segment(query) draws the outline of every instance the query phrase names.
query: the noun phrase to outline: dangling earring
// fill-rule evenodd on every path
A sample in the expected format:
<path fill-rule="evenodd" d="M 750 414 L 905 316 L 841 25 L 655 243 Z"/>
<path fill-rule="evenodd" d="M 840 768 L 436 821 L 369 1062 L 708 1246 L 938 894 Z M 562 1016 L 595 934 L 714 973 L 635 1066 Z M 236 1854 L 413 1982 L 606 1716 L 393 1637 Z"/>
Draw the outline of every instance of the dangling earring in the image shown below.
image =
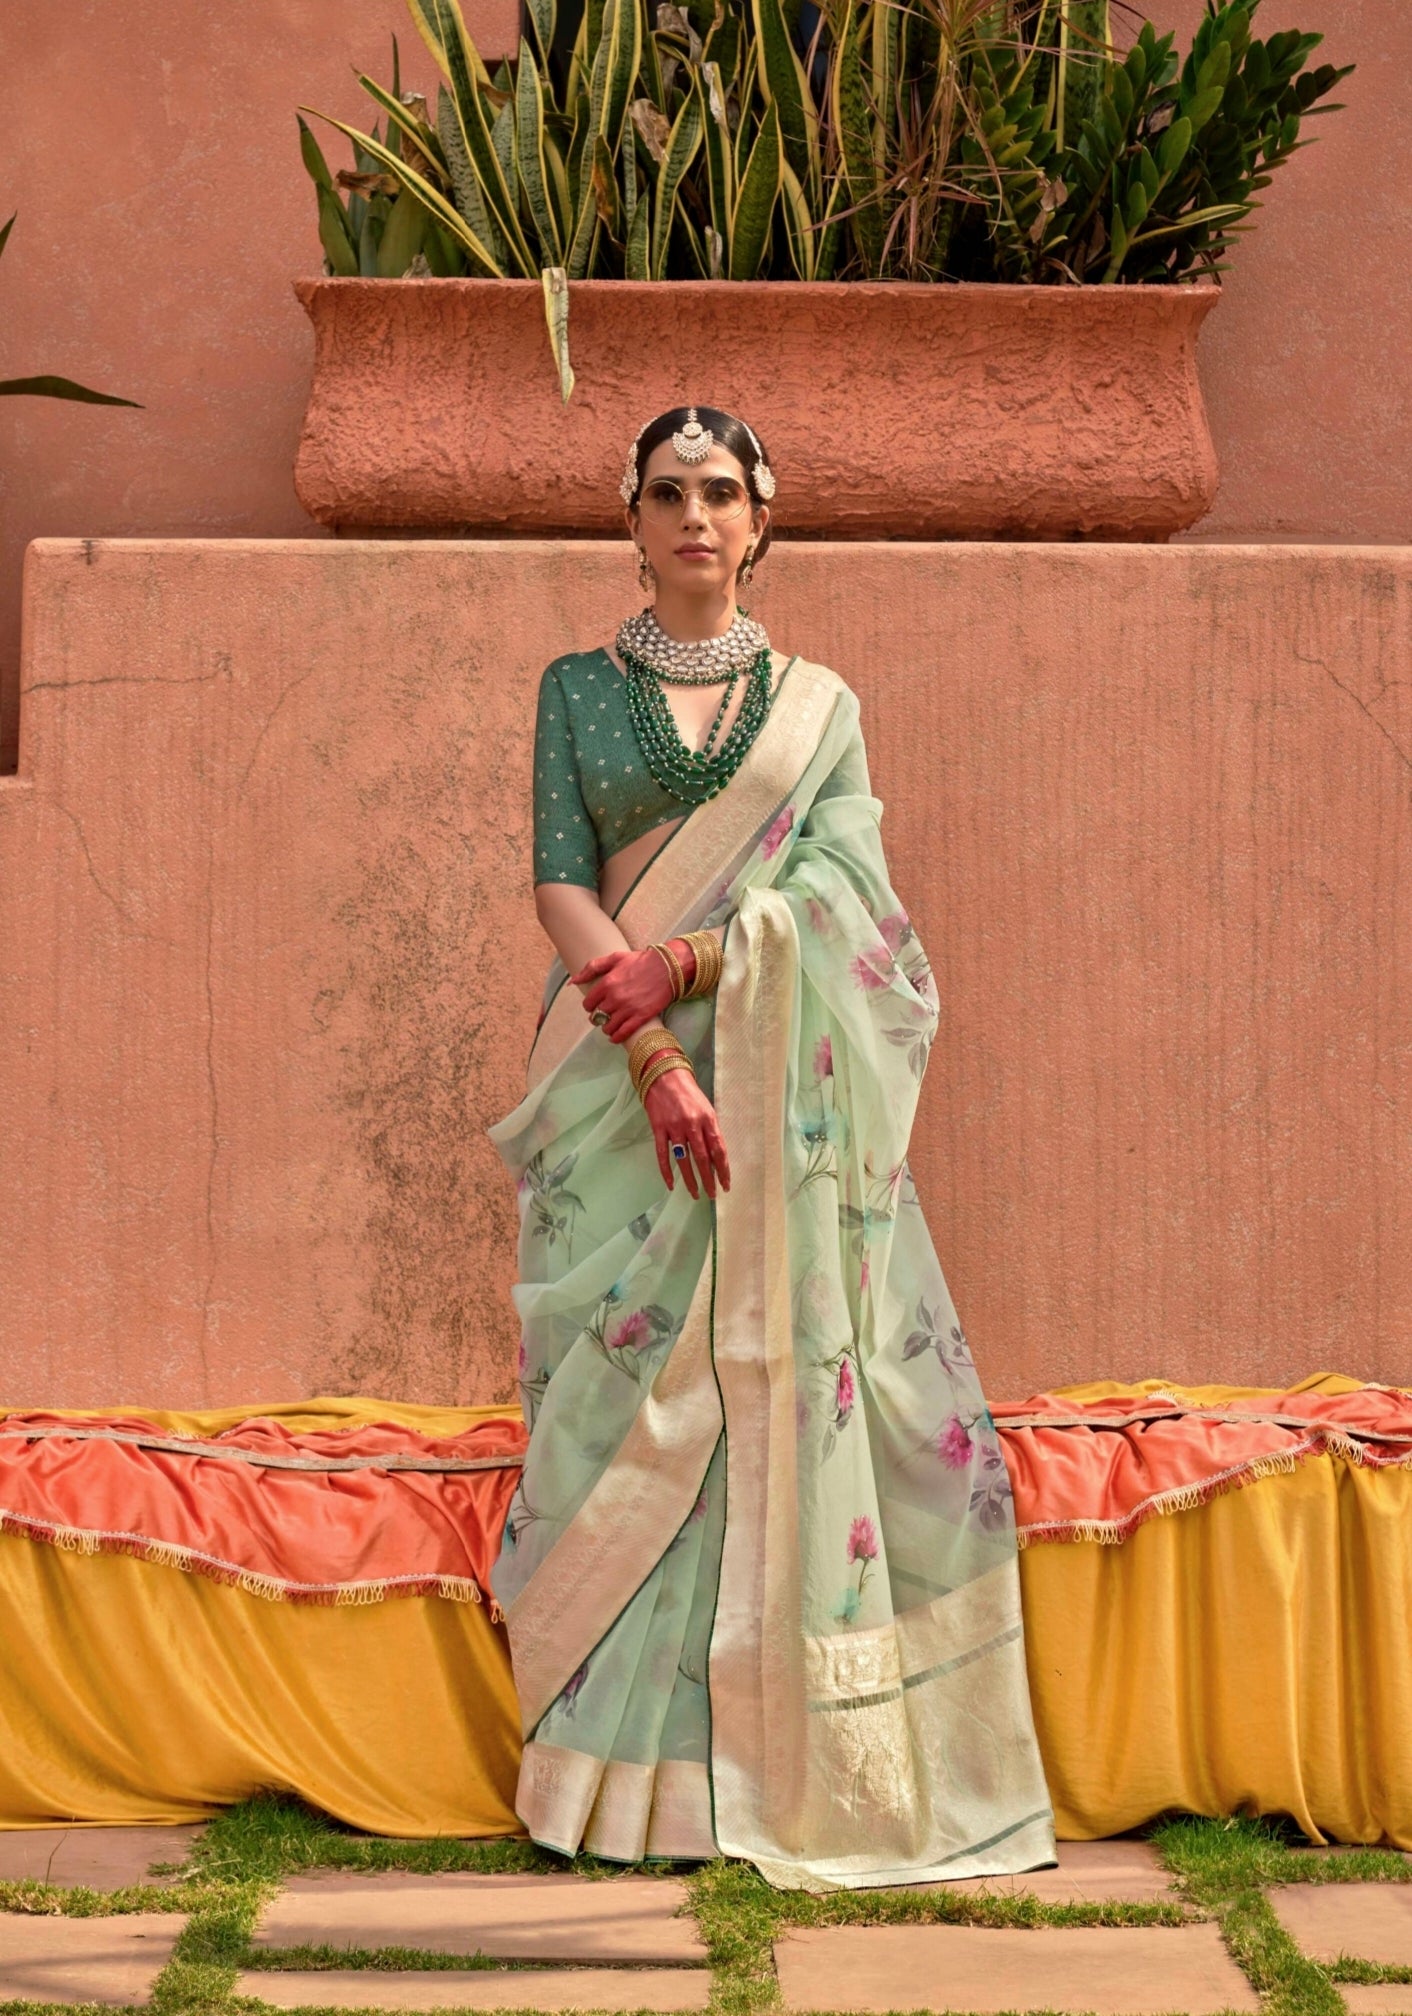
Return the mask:
<path fill-rule="evenodd" d="M 749 585 L 753 577 L 753 561 L 755 549 L 754 541 L 747 550 L 744 564 L 740 572 L 740 580 L 742 585 Z"/>
<path fill-rule="evenodd" d="M 639 584 L 643 592 L 649 592 L 653 586 L 654 578 L 653 571 L 646 555 L 645 548 L 639 546 L 637 573 Z"/>

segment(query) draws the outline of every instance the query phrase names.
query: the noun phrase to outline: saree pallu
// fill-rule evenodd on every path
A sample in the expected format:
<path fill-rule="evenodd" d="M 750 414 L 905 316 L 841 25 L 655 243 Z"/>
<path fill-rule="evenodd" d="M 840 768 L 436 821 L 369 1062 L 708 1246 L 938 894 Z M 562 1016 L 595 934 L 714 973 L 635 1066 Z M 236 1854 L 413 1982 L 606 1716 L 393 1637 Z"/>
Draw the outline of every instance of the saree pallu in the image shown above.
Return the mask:
<path fill-rule="evenodd" d="M 557 960 L 530 1060 L 528 1096 L 489 1133 L 519 1184 L 520 1385 L 530 1444 L 491 1583 L 506 1615 L 525 1740 L 516 1811 L 544 1845 L 620 1859 L 730 1855 L 751 1861 L 773 1885 L 818 1890 L 1019 1871 L 1054 1861 L 1053 1824 L 1027 1693 L 1013 1506 L 999 1441 L 907 1167 L 908 1141 L 939 1005 L 924 950 L 889 883 L 854 693 L 829 669 L 793 659 L 747 759 L 722 794 L 693 810 L 649 862 L 614 914 L 630 946 L 724 924 L 724 964 L 715 995 L 667 1011 L 720 1118 L 733 1184 L 713 1201 L 662 1184 L 650 1129 L 617 1047 L 592 1026 Z"/>

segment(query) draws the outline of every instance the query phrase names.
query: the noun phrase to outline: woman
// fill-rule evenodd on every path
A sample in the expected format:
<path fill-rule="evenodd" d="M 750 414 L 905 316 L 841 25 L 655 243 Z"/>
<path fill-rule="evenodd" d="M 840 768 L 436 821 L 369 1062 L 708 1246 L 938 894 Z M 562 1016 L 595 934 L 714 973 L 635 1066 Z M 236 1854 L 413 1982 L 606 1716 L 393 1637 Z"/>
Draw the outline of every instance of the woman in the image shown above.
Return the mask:
<path fill-rule="evenodd" d="M 531 1438 L 492 1584 L 505 1609 L 526 1745 L 516 1808 L 539 1843 L 621 1860 L 742 1856 L 778 1886 L 819 1890 L 1018 1871 L 1054 1861 L 1052 1817 L 1035 1743 L 1024 1665 L 1012 1504 L 998 1441 L 907 1168 L 908 1139 L 939 1003 L 923 949 L 888 881 L 854 694 L 830 669 L 775 651 L 735 599 L 767 548 L 774 477 L 752 430 L 717 409 L 688 407 L 647 424 L 629 452 L 621 488 L 651 608 L 622 626 L 616 648 L 565 654 L 544 671 L 534 752 L 536 910 L 556 949 L 522 1103 L 490 1133 L 520 1188 L 520 1384 Z"/>

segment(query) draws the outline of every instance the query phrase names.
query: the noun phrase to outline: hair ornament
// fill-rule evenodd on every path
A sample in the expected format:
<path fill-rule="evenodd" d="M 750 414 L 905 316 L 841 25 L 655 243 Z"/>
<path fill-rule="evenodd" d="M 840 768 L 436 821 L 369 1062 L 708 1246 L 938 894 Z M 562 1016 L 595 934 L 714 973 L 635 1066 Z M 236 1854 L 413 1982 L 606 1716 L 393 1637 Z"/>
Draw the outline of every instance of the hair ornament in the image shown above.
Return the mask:
<path fill-rule="evenodd" d="M 620 495 L 625 506 L 630 507 L 638 485 L 638 437 L 635 436 L 628 453 L 619 486 Z"/>
<path fill-rule="evenodd" d="M 688 416 L 683 428 L 672 433 L 672 445 L 679 459 L 685 464 L 695 464 L 705 460 L 714 444 L 714 437 L 710 429 L 704 427 L 697 417 L 696 407 L 692 406 L 688 408 Z"/>
<path fill-rule="evenodd" d="M 776 483 L 773 474 L 765 460 L 761 445 L 749 423 L 742 420 L 742 424 L 755 449 L 757 458 L 752 472 L 758 496 L 767 503 L 775 495 Z"/>

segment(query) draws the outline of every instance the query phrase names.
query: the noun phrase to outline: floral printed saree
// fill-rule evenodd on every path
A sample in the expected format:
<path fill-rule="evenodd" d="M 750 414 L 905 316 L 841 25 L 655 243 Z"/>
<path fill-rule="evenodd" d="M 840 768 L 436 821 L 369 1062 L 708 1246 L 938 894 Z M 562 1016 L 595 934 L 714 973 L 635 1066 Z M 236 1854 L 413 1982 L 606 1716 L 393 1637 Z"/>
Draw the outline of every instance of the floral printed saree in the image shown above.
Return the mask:
<path fill-rule="evenodd" d="M 646 866 L 615 913 L 630 945 L 725 924 L 725 962 L 716 994 L 667 1011 L 720 1117 L 733 1183 L 713 1201 L 665 1186 L 621 1050 L 592 1025 L 556 960 L 521 1103 L 490 1135 L 519 1184 L 520 1387 L 531 1441 L 491 1581 L 505 1611 L 526 1742 L 516 1808 L 536 1841 L 622 1860 L 730 1855 L 750 1860 L 772 1884 L 816 1891 L 1026 1870 L 1054 1861 L 1052 1815 L 1035 1740 L 1024 1663 L 1013 1505 L 999 1442 L 910 1177 L 906 1150 L 939 1002 L 924 952 L 888 880 L 854 693 L 829 669 L 793 659 L 748 758 L 722 794 L 693 810 Z"/>

